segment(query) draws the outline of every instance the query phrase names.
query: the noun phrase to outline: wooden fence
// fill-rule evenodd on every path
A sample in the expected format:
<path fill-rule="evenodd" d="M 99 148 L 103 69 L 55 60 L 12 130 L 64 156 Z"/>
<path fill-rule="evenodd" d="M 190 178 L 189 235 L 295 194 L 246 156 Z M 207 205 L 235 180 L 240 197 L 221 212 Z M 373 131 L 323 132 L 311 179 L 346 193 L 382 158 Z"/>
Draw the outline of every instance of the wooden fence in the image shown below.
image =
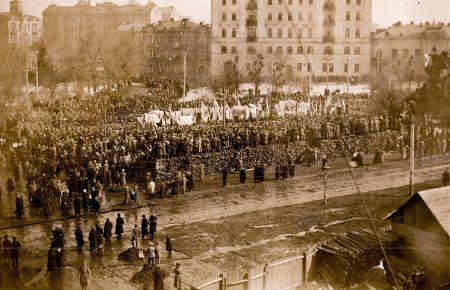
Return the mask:
<path fill-rule="evenodd" d="M 298 256 L 267 263 L 261 267 L 256 267 L 245 272 L 235 272 L 219 275 L 219 277 L 192 289 L 199 290 L 282 290 L 295 289 L 307 281 L 310 276 L 313 272 L 315 267 L 314 256 L 317 251 L 315 249 Z"/>

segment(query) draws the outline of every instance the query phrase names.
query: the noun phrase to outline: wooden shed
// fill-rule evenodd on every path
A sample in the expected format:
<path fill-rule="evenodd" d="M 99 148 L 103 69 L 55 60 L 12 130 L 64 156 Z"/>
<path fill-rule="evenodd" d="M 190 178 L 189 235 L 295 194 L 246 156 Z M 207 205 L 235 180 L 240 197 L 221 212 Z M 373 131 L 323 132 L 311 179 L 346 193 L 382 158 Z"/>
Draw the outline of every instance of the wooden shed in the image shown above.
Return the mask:
<path fill-rule="evenodd" d="M 450 186 L 417 192 L 395 211 L 387 217 L 393 223 L 392 230 L 401 237 L 398 249 L 399 254 L 413 262 L 427 266 L 432 276 L 433 284 L 437 286 L 450 282 Z"/>

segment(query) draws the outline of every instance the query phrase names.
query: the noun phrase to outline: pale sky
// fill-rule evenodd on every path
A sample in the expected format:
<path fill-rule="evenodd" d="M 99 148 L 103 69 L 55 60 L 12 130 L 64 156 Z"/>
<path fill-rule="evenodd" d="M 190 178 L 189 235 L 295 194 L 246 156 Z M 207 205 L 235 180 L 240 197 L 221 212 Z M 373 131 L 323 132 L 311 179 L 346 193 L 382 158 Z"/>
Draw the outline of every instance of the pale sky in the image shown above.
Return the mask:
<path fill-rule="evenodd" d="M 373 22 L 383 27 L 387 27 L 398 21 L 402 21 L 403 23 L 407 23 L 411 21 L 420 22 L 430 21 L 450 23 L 450 0 L 372 0 L 373 4 Z M 171 5 L 176 7 L 180 14 L 190 17 L 198 21 L 210 22 L 210 0 L 154 0 L 154 2 L 162 6 L 166 6 Z M 78 0 L 22 0 L 24 9 L 30 14 L 41 16 L 42 11 L 50 4 L 67 5 L 73 5 Z M 7 11 L 9 7 L 9 0 L 0 0 L 0 11 Z M 121 4 L 127 2 L 127 0 L 114 0 L 112 1 Z M 104 0 L 91 0 L 91 3 L 99 2 L 100 4 Z M 137 0 L 142 4 L 146 4 L 148 0 Z"/>

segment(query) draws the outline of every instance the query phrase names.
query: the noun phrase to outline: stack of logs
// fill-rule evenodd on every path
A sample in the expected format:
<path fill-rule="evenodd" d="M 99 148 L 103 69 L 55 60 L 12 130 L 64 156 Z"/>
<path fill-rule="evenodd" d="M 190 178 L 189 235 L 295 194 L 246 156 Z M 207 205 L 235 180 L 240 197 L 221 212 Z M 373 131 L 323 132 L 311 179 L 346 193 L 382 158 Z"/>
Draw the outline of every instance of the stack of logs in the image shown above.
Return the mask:
<path fill-rule="evenodd" d="M 379 264 L 383 257 L 377 238 L 373 231 L 366 229 L 340 234 L 332 240 L 322 245 L 318 246 L 317 262 L 318 266 L 317 271 L 327 283 L 338 288 L 345 288 L 360 282 L 366 278 L 370 269 Z M 396 239 L 395 235 L 384 232 L 379 232 L 380 238 L 384 247 L 390 247 Z"/>

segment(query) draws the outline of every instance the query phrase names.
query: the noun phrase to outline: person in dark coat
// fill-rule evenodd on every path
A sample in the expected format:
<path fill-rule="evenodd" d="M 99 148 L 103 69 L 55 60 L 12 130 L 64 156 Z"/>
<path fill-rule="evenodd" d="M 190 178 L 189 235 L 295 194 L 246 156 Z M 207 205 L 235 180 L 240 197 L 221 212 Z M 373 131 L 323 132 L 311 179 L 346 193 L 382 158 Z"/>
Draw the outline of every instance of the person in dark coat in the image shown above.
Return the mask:
<path fill-rule="evenodd" d="M 442 181 L 444 186 L 448 186 L 450 181 L 450 176 L 447 168 L 442 175 Z"/>
<path fill-rule="evenodd" d="M 9 240 L 7 235 L 5 235 L 2 244 L 2 249 L 3 259 L 5 262 L 5 264 L 7 260 L 10 259 L 11 242 Z"/>
<path fill-rule="evenodd" d="M 77 244 L 77 249 L 80 250 L 81 250 L 84 244 L 84 239 L 82 231 L 79 226 L 78 226 L 75 231 L 75 236 Z"/>
<path fill-rule="evenodd" d="M 166 251 L 169 256 L 171 256 L 173 250 L 172 245 L 171 238 L 168 236 L 166 236 L 165 244 L 166 246 Z"/>
<path fill-rule="evenodd" d="M 103 235 L 104 233 L 102 228 L 97 224 L 96 227 L 96 232 L 97 244 L 99 249 L 102 248 L 103 244 Z"/>
<path fill-rule="evenodd" d="M 23 199 L 21 195 L 17 197 L 15 202 L 16 206 L 16 208 L 15 212 L 18 218 L 22 218 L 22 217 L 24 213 L 24 208 Z"/>
<path fill-rule="evenodd" d="M 103 236 L 105 240 L 109 242 L 111 239 L 112 234 L 112 230 L 113 226 L 109 219 L 108 217 L 104 225 L 104 231 Z"/>
<path fill-rule="evenodd" d="M 19 262 L 20 250 L 21 246 L 20 242 L 16 240 L 16 237 L 13 237 L 13 240 L 11 244 L 10 257 L 11 257 L 13 269 L 14 271 L 18 271 L 19 267 Z"/>
<path fill-rule="evenodd" d="M 96 215 L 98 215 L 100 210 L 100 203 L 98 199 L 99 198 L 95 198 L 93 199 L 92 200 L 92 209 Z"/>
<path fill-rule="evenodd" d="M 150 218 L 150 227 L 149 225 L 150 231 L 150 239 L 152 240 L 154 239 L 157 228 L 157 217 L 155 215 L 151 215 Z"/>
<path fill-rule="evenodd" d="M 291 161 L 288 163 L 289 169 L 289 177 L 292 178 L 295 176 L 295 163 Z"/>
<path fill-rule="evenodd" d="M 222 170 L 222 175 L 223 187 L 226 187 L 227 186 L 228 170 L 226 167 Z"/>
<path fill-rule="evenodd" d="M 80 217 L 81 213 L 82 200 L 81 195 L 82 194 L 77 194 L 77 195 L 74 200 L 74 209 L 75 215 L 76 217 Z"/>
<path fill-rule="evenodd" d="M 123 232 L 124 219 L 120 216 L 120 212 L 116 220 L 115 229 L 115 234 L 117 235 L 117 239 L 121 239 L 121 236 Z"/>
<path fill-rule="evenodd" d="M 60 265 L 58 265 L 58 260 L 59 260 L 57 256 L 58 253 L 56 249 L 55 248 L 51 248 L 48 250 L 47 261 L 47 271 L 52 272 L 58 271 L 60 269 Z"/>
<path fill-rule="evenodd" d="M 154 290 L 164 290 L 164 279 L 166 275 L 166 273 L 162 270 L 160 266 L 157 266 L 153 274 L 154 282 Z"/>
<path fill-rule="evenodd" d="M 149 233 L 148 228 L 148 221 L 145 215 L 142 215 L 141 228 L 141 234 L 143 239 L 145 239 L 147 238 Z"/>
<path fill-rule="evenodd" d="M 247 175 L 245 167 L 242 166 L 240 169 L 239 175 L 240 179 L 240 183 L 243 184 L 247 183 L 246 182 L 246 175 Z"/>
<path fill-rule="evenodd" d="M 89 195 L 86 189 L 83 189 L 82 196 L 82 206 L 84 211 L 87 212 L 89 203 Z"/>
<path fill-rule="evenodd" d="M 90 249 L 91 252 L 95 252 L 97 249 L 98 244 L 97 243 L 97 235 L 95 230 L 92 226 L 91 229 L 89 233 L 89 238 L 88 236 Z"/>
<path fill-rule="evenodd" d="M 280 166 L 278 163 L 275 168 L 275 179 L 278 180 L 279 180 L 280 176 Z"/>

